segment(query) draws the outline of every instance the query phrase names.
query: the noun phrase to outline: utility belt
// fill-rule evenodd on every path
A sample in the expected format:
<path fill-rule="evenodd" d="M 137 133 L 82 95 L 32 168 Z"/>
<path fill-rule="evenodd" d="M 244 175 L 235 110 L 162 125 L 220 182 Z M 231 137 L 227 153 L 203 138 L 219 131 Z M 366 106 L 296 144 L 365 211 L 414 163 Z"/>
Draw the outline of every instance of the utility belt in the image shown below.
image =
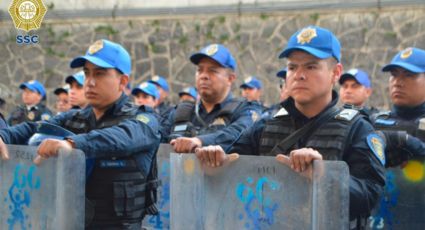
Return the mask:
<path fill-rule="evenodd" d="M 86 226 L 90 227 L 103 225 L 112 226 L 124 224 L 137 223 L 141 222 L 145 214 L 145 205 L 147 186 L 146 177 L 138 167 L 134 159 L 97 159 L 92 173 L 88 180 L 86 191 Z"/>

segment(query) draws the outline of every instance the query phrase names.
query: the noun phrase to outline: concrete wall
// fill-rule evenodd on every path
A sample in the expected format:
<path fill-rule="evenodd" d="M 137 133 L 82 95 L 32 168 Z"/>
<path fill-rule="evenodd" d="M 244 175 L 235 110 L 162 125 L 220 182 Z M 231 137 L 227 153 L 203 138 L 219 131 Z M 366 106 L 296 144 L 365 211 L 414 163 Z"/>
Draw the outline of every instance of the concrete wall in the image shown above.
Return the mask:
<path fill-rule="evenodd" d="M 377 8 L 329 9 L 295 11 L 291 10 L 274 11 L 270 9 L 266 12 L 258 13 L 196 14 L 187 15 L 171 14 L 154 16 L 104 17 L 94 19 L 85 17 L 69 19 L 53 18 L 44 21 L 41 29 L 29 33 L 40 35 L 40 44 L 29 46 L 16 45 L 15 37 L 20 32 L 15 29 L 10 19 L 0 21 L 0 74 L 0 96 L 6 99 L 9 105 L 7 111 L 16 103 L 21 103 L 18 87 L 21 82 L 35 78 L 45 83 L 48 90 L 48 105 L 53 106 L 54 96 L 52 92 L 57 85 L 62 85 L 66 76 L 76 71 L 69 68 L 69 62 L 75 57 L 83 54 L 90 44 L 100 38 L 106 38 L 123 44 L 131 54 L 133 62 L 133 72 L 131 77 L 134 84 L 140 83 L 155 73 L 167 77 L 171 85 L 172 100 L 176 101 L 176 93 L 183 87 L 193 84 L 195 68 L 188 60 L 189 55 L 208 43 L 222 43 L 229 47 L 238 61 L 238 78 L 236 86 L 240 84 L 246 75 L 257 75 L 264 81 L 264 101 L 268 104 L 277 102 L 279 89 L 275 74 L 286 62 L 277 58 L 280 51 L 286 44 L 290 36 L 298 29 L 307 25 L 314 24 L 331 29 L 340 38 L 342 45 L 342 61 L 346 69 L 357 67 L 365 69 L 372 75 L 374 90 L 371 105 L 388 107 L 389 103 L 387 92 L 388 76 L 380 72 L 381 67 L 386 63 L 399 51 L 411 45 L 425 49 L 425 5 L 418 5 Z M 55 8 L 47 13 L 54 16 Z M 235 94 L 240 93 L 235 86 Z"/>

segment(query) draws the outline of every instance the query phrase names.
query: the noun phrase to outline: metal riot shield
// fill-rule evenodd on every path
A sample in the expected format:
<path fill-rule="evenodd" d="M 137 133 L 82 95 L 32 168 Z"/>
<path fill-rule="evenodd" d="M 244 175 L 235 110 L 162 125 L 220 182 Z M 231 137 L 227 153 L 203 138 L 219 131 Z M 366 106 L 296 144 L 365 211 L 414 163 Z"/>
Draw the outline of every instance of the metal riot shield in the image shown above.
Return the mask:
<path fill-rule="evenodd" d="M 204 175 L 199 163 L 194 154 L 184 154 L 180 155 L 172 153 L 171 158 L 171 229 L 230 229 L 310 229 L 315 230 L 344 229 L 348 228 L 349 212 L 349 174 L 347 165 L 340 161 L 315 161 L 313 168 L 313 176 L 309 178 L 300 175 L 288 167 L 277 162 L 274 157 L 246 156 L 240 156 L 238 160 L 220 169 L 213 175 Z"/>
<path fill-rule="evenodd" d="M 36 154 L 37 147 L 27 146 L 8 145 L 10 160 L 6 161 L 0 160 L 0 229 L 19 230 L 31 229 L 36 230 L 43 230 L 66 229 L 73 230 L 84 229 L 85 173 L 85 156 L 81 151 L 77 150 L 70 151 L 60 150 L 58 157 L 46 159 L 38 167 L 32 162 Z"/>
<path fill-rule="evenodd" d="M 425 159 L 418 157 L 408 161 L 407 165 L 402 169 L 398 168 L 388 168 L 386 174 L 386 185 L 384 189 L 384 194 L 382 194 L 377 208 L 373 211 L 371 216 L 368 221 L 368 229 L 392 229 L 396 230 L 413 229 L 425 229 Z"/>
<path fill-rule="evenodd" d="M 158 177 L 161 181 L 161 184 L 158 190 L 158 198 L 157 207 L 159 211 L 159 215 L 146 216 L 143 221 L 143 227 L 147 229 L 170 229 L 170 153 L 173 152 L 172 146 L 168 144 L 161 144 L 157 152 Z"/>

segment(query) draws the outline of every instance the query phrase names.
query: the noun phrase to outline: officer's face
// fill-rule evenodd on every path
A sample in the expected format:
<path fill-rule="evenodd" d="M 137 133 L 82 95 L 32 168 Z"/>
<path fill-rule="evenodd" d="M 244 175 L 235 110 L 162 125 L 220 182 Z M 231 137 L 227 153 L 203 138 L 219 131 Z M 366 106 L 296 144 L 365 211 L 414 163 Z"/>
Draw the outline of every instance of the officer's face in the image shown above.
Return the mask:
<path fill-rule="evenodd" d="M 71 110 L 71 105 L 69 101 L 69 97 L 67 93 L 63 92 L 57 95 L 56 108 L 57 112 L 64 112 L 69 110 L 70 108 Z"/>
<path fill-rule="evenodd" d="M 135 101 L 134 101 L 136 105 L 144 105 L 149 106 L 153 108 L 155 107 L 157 100 L 156 100 L 150 95 L 146 94 L 142 92 L 138 92 L 135 97 Z"/>
<path fill-rule="evenodd" d="M 128 77 L 120 73 L 114 69 L 108 69 L 97 66 L 88 61 L 87 60 L 84 66 L 85 80 L 84 87 L 85 95 L 90 105 L 92 105 L 94 109 L 104 109 L 116 101 L 121 95 L 128 81 Z"/>
<path fill-rule="evenodd" d="M 288 69 L 286 79 L 286 86 L 289 94 L 295 101 L 299 105 L 306 105 L 323 106 L 327 104 L 331 98 L 332 87 L 338 80 L 342 70 L 342 65 L 334 62 L 333 58 L 323 59 L 319 59 L 305 52 L 299 51 L 293 51 L 288 58 Z"/>
<path fill-rule="evenodd" d="M 251 88 L 245 87 L 247 88 L 242 88 L 242 97 L 246 98 L 249 101 L 259 101 L 261 96 L 261 90 L 255 88 Z"/>
<path fill-rule="evenodd" d="M 22 100 L 25 105 L 35 105 L 39 103 L 41 101 L 42 97 L 39 93 L 32 91 L 27 88 L 24 88 L 22 94 Z"/>
<path fill-rule="evenodd" d="M 416 74 L 409 71 L 403 68 L 397 67 L 391 70 L 391 76 L 389 80 L 389 84 L 390 96 L 392 101 L 394 105 L 399 106 L 413 107 L 421 104 L 425 102 L 425 73 Z"/>
<path fill-rule="evenodd" d="M 340 92 L 341 100 L 344 104 L 349 104 L 354 105 L 360 107 L 364 106 L 369 96 L 371 95 L 372 91 L 370 88 L 367 88 L 359 83 L 353 79 L 346 79 L 343 83 L 340 88 Z"/>
<path fill-rule="evenodd" d="M 70 85 L 69 96 L 70 104 L 73 106 L 78 106 L 82 108 L 88 103 L 86 98 L 85 96 L 84 87 L 80 85 L 75 81 L 72 81 Z"/>
<path fill-rule="evenodd" d="M 231 70 L 224 68 L 219 64 L 213 60 L 209 58 L 203 58 L 198 64 L 196 74 L 196 86 L 198 90 L 200 96 L 203 101 L 214 103 L 218 103 L 227 95 L 231 88 L 232 83 L 235 79 L 235 74 Z"/>

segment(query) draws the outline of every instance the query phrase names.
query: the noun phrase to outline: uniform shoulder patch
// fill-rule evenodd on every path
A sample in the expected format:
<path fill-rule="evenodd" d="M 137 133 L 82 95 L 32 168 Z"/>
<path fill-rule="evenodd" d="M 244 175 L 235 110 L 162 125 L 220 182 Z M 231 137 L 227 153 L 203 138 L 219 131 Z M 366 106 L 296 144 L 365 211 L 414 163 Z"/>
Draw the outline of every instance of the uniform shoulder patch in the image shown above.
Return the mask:
<path fill-rule="evenodd" d="M 274 118 L 288 115 L 289 114 L 286 109 L 282 108 L 273 116 Z"/>
<path fill-rule="evenodd" d="M 342 111 L 335 116 L 335 119 L 346 121 L 351 121 L 358 113 L 359 115 L 359 111 L 354 109 L 343 109 Z"/>
<path fill-rule="evenodd" d="M 45 113 L 41 115 L 41 120 L 44 121 L 48 121 L 51 117 L 51 115 L 47 113 Z"/>
<path fill-rule="evenodd" d="M 146 124 L 148 124 L 150 120 L 150 118 L 144 114 L 140 114 L 136 116 L 136 119 Z"/>
<path fill-rule="evenodd" d="M 367 143 L 369 147 L 373 153 L 384 166 L 386 161 L 385 156 L 385 151 L 384 153 L 385 146 L 384 142 L 381 137 L 377 134 L 376 133 L 372 133 L 367 136 Z"/>

